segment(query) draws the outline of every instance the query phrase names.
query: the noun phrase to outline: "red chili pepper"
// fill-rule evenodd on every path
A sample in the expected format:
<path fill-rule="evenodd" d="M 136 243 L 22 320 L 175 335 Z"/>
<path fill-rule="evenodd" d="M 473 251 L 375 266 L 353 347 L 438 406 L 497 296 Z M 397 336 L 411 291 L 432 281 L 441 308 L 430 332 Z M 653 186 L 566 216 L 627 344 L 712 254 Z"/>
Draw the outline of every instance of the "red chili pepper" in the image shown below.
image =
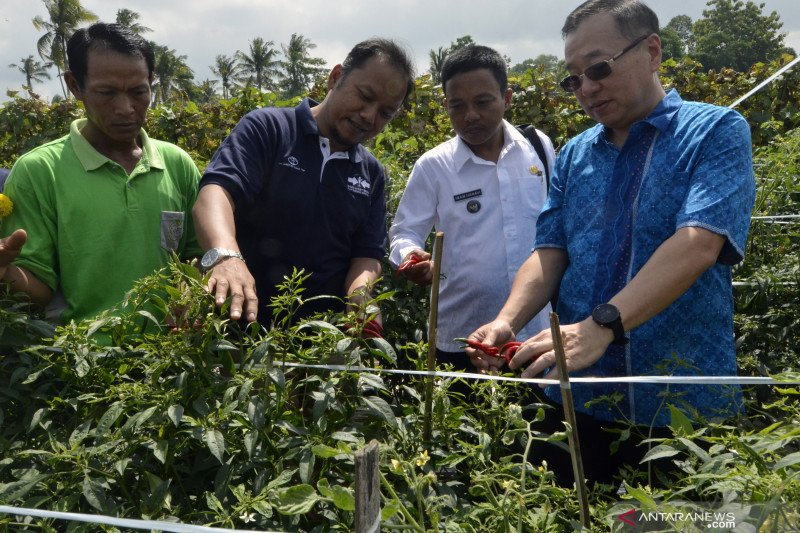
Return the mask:
<path fill-rule="evenodd" d="M 494 357 L 498 357 L 499 351 L 497 347 L 489 345 L 484 344 L 476 340 L 468 339 L 467 342 L 468 346 L 476 350 L 481 351 L 486 354 Z"/>
<path fill-rule="evenodd" d="M 512 341 L 504 344 L 500 349 L 500 356 L 508 363 L 512 359 L 516 352 L 522 344 L 521 342 L 517 341 Z"/>
<path fill-rule="evenodd" d="M 416 255 L 412 255 L 409 259 L 401 263 L 395 272 L 395 276 L 398 277 L 406 270 L 411 267 L 417 264 L 421 261 L 420 257 Z"/>
<path fill-rule="evenodd" d="M 484 344 L 475 340 L 468 339 L 467 342 L 468 346 L 474 349 L 481 351 L 487 355 L 494 357 L 500 358 L 509 363 L 522 343 L 517 341 L 506 342 L 499 350 L 497 347 Z"/>

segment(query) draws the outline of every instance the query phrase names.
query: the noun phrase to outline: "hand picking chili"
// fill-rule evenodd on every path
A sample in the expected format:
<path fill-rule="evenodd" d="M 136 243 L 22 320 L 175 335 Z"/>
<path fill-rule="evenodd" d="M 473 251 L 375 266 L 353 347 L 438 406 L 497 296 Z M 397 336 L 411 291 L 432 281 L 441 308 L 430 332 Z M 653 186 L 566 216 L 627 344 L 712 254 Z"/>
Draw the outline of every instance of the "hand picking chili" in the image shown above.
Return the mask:
<path fill-rule="evenodd" d="M 500 358 L 509 363 L 522 343 L 517 341 L 506 342 L 502 347 L 498 348 L 494 346 L 487 345 L 475 340 L 469 339 L 467 341 L 468 346 L 472 348 L 480 351 L 490 356 Z"/>
<path fill-rule="evenodd" d="M 421 261 L 420 257 L 416 255 L 412 255 L 409 259 L 405 261 L 400 264 L 395 272 L 395 276 L 398 277 L 406 270 L 411 267 L 417 264 Z"/>

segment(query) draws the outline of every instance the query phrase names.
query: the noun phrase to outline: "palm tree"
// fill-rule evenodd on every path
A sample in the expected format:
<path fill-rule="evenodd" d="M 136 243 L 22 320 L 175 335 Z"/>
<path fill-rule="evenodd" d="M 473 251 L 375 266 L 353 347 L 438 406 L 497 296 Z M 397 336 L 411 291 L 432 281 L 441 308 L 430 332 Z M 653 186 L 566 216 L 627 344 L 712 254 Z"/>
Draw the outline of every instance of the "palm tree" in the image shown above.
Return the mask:
<path fill-rule="evenodd" d="M 138 22 L 141 17 L 139 13 L 128 9 L 123 8 L 117 10 L 116 17 L 116 23 L 127 28 L 140 35 L 147 32 L 152 32 L 151 28 L 144 26 Z"/>
<path fill-rule="evenodd" d="M 155 56 L 154 81 L 153 85 L 156 104 L 168 101 L 173 90 L 177 88 L 185 94 L 190 93 L 193 87 L 193 72 L 186 63 L 187 56 L 178 54 L 175 50 L 170 49 L 166 46 L 151 43 Z"/>
<path fill-rule="evenodd" d="M 310 50 L 317 46 L 301 34 L 292 33 L 288 45 L 281 45 L 285 59 L 282 63 L 283 71 L 283 78 L 281 82 L 281 86 L 284 96 L 291 97 L 300 95 L 308 91 L 310 85 L 314 79 L 324 72 L 325 61 L 320 58 L 310 57 Z"/>
<path fill-rule="evenodd" d="M 229 98 L 230 91 L 233 81 L 238 80 L 241 73 L 241 66 L 236 57 L 231 57 L 221 54 L 216 56 L 215 61 L 215 65 L 209 67 L 213 74 L 221 79 L 224 100 Z"/>
<path fill-rule="evenodd" d="M 43 0 L 49 16 L 49 21 L 38 15 L 32 21 L 34 26 L 37 31 L 45 30 L 45 34 L 38 40 L 37 45 L 38 53 L 42 59 L 51 61 L 56 67 L 63 94 L 67 98 L 67 94 L 62 77 L 62 72 L 66 66 L 66 43 L 69 38 L 82 23 L 95 21 L 99 18 L 93 13 L 83 8 L 78 0 Z"/>
<path fill-rule="evenodd" d="M 33 96 L 32 86 L 34 82 L 43 83 L 46 78 L 48 80 L 52 78 L 47 71 L 53 64 L 49 62 L 43 64 L 35 60 L 33 55 L 30 55 L 26 58 L 21 58 L 19 64 L 10 64 L 9 68 L 15 68 L 25 75 L 26 79 L 26 86 L 30 95 Z"/>
<path fill-rule="evenodd" d="M 429 55 L 430 61 L 429 72 L 431 75 L 431 81 L 438 85 L 441 81 L 441 70 L 448 53 L 448 49 L 444 49 L 443 47 L 439 47 L 438 50 L 430 50 Z"/>
<path fill-rule="evenodd" d="M 241 51 L 237 52 L 243 74 L 250 75 L 249 82 L 255 81 L 256 86 L 260 92 L 265 88 L 271 89 L 273 85 L 272 80 L 278 72 L 280 62 L 276 57 L 279 51 L 273 48 L 274 41 L 264 41 L 261 37 L 256 37 L 250 42 L 249 55 Z"/>

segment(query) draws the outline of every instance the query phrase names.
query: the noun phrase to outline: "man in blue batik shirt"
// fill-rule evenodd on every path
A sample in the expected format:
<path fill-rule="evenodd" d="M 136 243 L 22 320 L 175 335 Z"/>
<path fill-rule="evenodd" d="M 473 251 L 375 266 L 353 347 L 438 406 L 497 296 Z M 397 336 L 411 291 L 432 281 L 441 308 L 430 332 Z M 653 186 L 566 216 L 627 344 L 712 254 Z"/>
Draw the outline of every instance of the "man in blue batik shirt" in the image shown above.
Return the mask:
<path fill-rule="evenodd" d="M 559 154 L 548 200 L 538 221 L 535 252 L 519 270 L 507 302 L 494 321 L 476 330 L 471 337 L 489 344 L 502 345 L 548 302 L 560 285 L 558 312 L 562 328 L 568 369 L 576 374 L 607 377 L 633 375 L 735 375 L 731 265 L 742 260 L 755 192 L 749 126 L 739 114 L 726 108 L 682 100 L 676 91 L 664 92 L 658 76 L 662 52 L 657 15 L 639 0 L 591 0 L 574 9 L 564 26 L 566 68 L 570 74 L 561 84 L 599 124 L 571 140 Z M 609 459 L 609 448 L 598 444 L 604 437 L 609 445 L 625 427 L 620 421 L 664 428 L 671 418 L 667 403 L 710 419 L 735 415 L 742 408 L 739 388 L 716 386 L 621 385 L 572 386 L 576 408 L 586 415 L 578 423 L 583 450 L 597 451 L 602 466 L 593 479 L 608 481 L 622 465 L 636 466 L 645 450 L 634 448 Z M 524 343 L 508 366 L 523 369 L 523 377 L 534 377 L 549 369 L 548 378 L 558 378 L 549 328 Z M 468 349 L 477 369 L 493 370 L 498 360 Z M 612 393 L 618 402 L 586 402 Z M 545 391 L 552 400 L 561 401 L 556 386 Z"/>

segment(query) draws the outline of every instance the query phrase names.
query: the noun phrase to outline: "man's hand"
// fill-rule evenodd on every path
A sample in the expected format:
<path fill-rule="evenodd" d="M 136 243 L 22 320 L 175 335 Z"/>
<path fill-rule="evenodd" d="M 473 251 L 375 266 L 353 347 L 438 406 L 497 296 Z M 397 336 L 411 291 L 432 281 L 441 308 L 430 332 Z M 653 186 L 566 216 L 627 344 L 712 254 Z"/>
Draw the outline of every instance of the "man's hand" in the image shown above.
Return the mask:
<path fill-rule="evenodd" d="M 18 229 L 6 238 L 0 239 L 0 279 L 3 279 L 9 266 L 19 254 L 27 239 L 26 230 Z"/>
<path fill-rule="evenodd" d="M 563 344 L 568 371 L 580 370 L 588 367 L 595 363 L 604 354 L 614 337 L 613 333 L 610 329 L 601 327 L 589 317 L 581 322 L 562 326 Z M 521 377 L 530 378 L 537 376 L 549 367 L 554 369 L 546 375 L 548 379 L 559 379 L 560 375 L 556 363 L 551 332 L 548 328 L 524 342 L 518 349 L 509 363 L 509 367 L 513 369 L 520 368 L 528 362 L 533 361 L 528 367 L 523 370 Z"/>
<path fill-rule="evenodd" d="M 229 257 L 224 259 L 212 268 L 207 287 L 208 292 L 215 295 L 216 306 L 221 307 L 230 293 L 232 297 L 230 308 L 230 317 L 234 320 L 241 319 L 244 306 L 244 315 L 248 323 L 256 320 L 258 311 L 258 300 L 255 289 L 255 281 L 244 262 L 236 257 Z"/>
<path fill-rule="evenodd" d="M 398 272 L 405 276 L 410 281 L 418 285 L 427 285 L 432 282 L 433 270 L 433 263 L 431 260 L 431 255 L 423 250 L 419 249 L 415 249 L 408 253 L 404 258 L 402 263 L 398 268 Z"/>
<path fill-rule="evenodd" d="M 468 339 L 477 341 L 486 345 L 500 347 L 507 342 L 513 341 L 515 338 L 512 328 L 508 322 L 501 320 L 496 320 L 481 327 L 470 335 Z M 498 372 L 503 363 L 503 359 L 485 354 L 479 350 L 468 347 L 464 350 L 479 373 Z"/>

